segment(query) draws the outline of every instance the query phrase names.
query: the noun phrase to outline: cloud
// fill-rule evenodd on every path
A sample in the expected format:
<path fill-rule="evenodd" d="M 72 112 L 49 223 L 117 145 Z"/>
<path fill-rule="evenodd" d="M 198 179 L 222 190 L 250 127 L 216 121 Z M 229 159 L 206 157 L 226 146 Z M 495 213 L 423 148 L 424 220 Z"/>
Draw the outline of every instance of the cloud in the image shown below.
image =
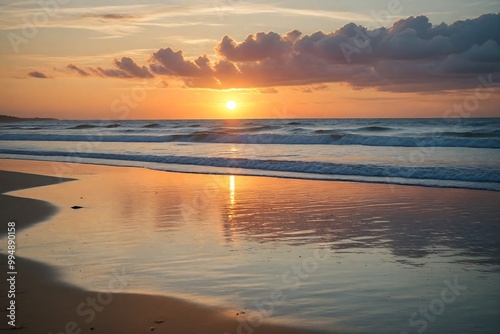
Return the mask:
<path fill-rule="evenodd" d="M 296 50 L 302 53 L 312 55 L 330 62 L 340 62 L 373 64 L 380 60 L 423 60 L 455 54 L 459 54 L 465 52 L 475 45 L 482 45 L 490 39 L 498 43 L 500 39 L 500 20 L 498 14 L 487 14 L 473 20 L 457 21 L 451 25 L 441 24 L 433 27 L 426 16 L 410 17 L 396 22 L 389 29 L 381 28 L 373 30 L 351 23 L 331 33 L 318 32 L 311 35 L 305 36 L 296 43 Z"/>
<path fill-rule="evenodd" d="M 295 30 L 283 36 L 273 32 L 266 33 L 260 32 L 254 35 L 249 35 L 243 42 L 239 43 L 235 42 L 231 37 L 225 36 L 219 44 L 215 48 L 218 54 L 231 61 L 258 61 L 267 58 L 280 58 L 290 53 L 293 48 L 293 44 L 301 34 L 299 31 Z"/>
<path fill-rule="evenodd" d="M 144 78 L 150 78 L 154 76 L 149 72 L 149 71 L 147 67 L 143 66 L 141 67 L 136 64 L 131 58 L 127 57 L 122 57 L 121 61 L 115 59 L 114 63 L 118 69 L 119 69 L 133 77 Z"/>
<path fill-rule="evenodd" d="M 342 21 L 359 20 L 368 22 L 373 21 L 374 23 L 378 20 L 371 15 L 367 15 L 346 11 L 332 11 L 324 9 L 316 9 L 294 8 L 269 4 L 245 3 L 241 3 L 237 5 L 228 7 L 226 11 L 232 15 L 257 15 L 268 14 L 277 15 L 289 18 L 292 17 L 314 17 Z M 216 12 L 220 15 L 220 11 L 224 12 L 223 8 L 216 8 Z"/>
<path fill-rule="evenodd" d="M 267 87 L 269 88 L 262 88 L 258 90 L 260 93 L 265 94 L 275 94 L 279 92 L 278 90 L 272 87 Z"/>
<path fill-rule="evenodd" d="M 152 54 L 151 61 L 153 61 L 161 66 L 157 68 L 152 67 L 153 70 L 158 73 L 186 77 L 199 77 L 207 74 L 212 71 L 208 65 L 209 61 L 206 56 L 201 56 L 193 62 L 185 60 L 182 51 L 174 51 L 170 48 L 164 49 L 163 48 Z"/>
<path fill-rule="evenodd" d="M 139 15 L 127 14 L 109 13 L 107 14 L 87 14 L 83 15 L 83 17 L 96 18 L 104 20 L 129 20 L 139 18 L 141 17 Z"/>
<path fill-rule="evenodd" d="M 55 0 L 47 0 L 48 3 L 31 0 L 27 1 L 11 1 L 1 5 L 2 11 L 2 20 L 0 20 L 0 30 L 12 31 L 26 29 L 26 19 L 35 17 L 44 22 L 39 28 L 50 28 L 87 30 L 101 35 L 94 39 L 118 38 L 133 35 L 143 34 L 150 27 L 163 28 L 192 26 L 219 26 L 224 25 L 219 18 L 220 13 L 216 6 L 209 6 L 205 3 L 200 3 L 189 5 L 169 5 L 165 3 L 153 4 L 136 4 L 132 5 L 122 4 L 105 5 L 98 3 L 93 4 L 86 2 L 69 6 L 49 5 Z M 49 20 L 42 19 L 46 14 Z M 214 22 L 208 22 L 211 16 Z"/>
<path fill-rule="evenodd" d="M 95 68 L 89 68 L 93 73 L 97 75 L 102 77 L 117 78 L 131 78 L 134 77 L 124 71 L 115 69 L 106 69 L 99 67 Z"/>
<path fill-rule="evenodd" d="M 313 90 L 320 91 L 326 91 L 330 89 L 327 84 L 320 84 L 322 85 L 317 85 L 312 87 Z"/>
<path fill-rule="evenodd" d="M 89 74 L 89 73 L 81 69 L 75 65 L 71 64 L 69 64 L 68 63 L 67 68 L 78 73 L 79 75 L 84 76 L 88 76 Z"/>
<path fill-rule="evenodd" d="M 159 49 L 150 56 L 147 66 L 140 66 L 127 57 L 115 61 L 116 68 L 105 70 L 100 68 L 93 70 L 101 76 L 149 78 L 153 76 L 165 76 L 182 80 L 186 87 L 223 89 L 228 88 L 267 88 L 281 86 L 311 85 L 307 91 L 327 89 L 325 83 L 347 83 L 356 89 L 371 88 L 393 91 L 437 91 L 468 88 L 475 88 L 478 75 L 492 74 L 495 82 L 500 75 L 500 14 L 486 14 L 479 17 L 447 24 L 432 25 L 426 16 L 410 17 L 396 21 L 390 28 L 369 29 L 352 22 L 332 32 L 320 31 L 305 35 L 296 29 L 284 34 L 272 32 L 259 32 L 249 35 L 241 43 L 229 36 L 224 36 L 215 47 L 216 59 L 209 59 L 205 54 L 193 59 L 186 59 L 181 49 L 176 51 L 169 47 Z"/>
<path fill-rule="evenodd" d="M 178 78 L 183 79 L 186 87 L 211 88 L 221 85 L 216 73 L 219 72 L 219 76 L 229 75 L 233 76 L 236 70 L 231 62 L 219 62 L 212 67 L 207 56 L 203 55 L 192 61 L 184 59 L 182 51 L 174 51 L 170 48 L 165 49 L 161 48 L 150 57 L 150 70 L 156 74 L 172 76 Z"/>
<path fill-rule="evenodd" d="M 324 84 L 319 84 L 321 85 L 310 86 L 302 90 L 301 91 L 301 92 L 306 93 L 311 93 L 314 91 L 326 91 L 330 89 L 330 88 L 328 85 Z"/>
<path fill-rule="evenodd" d="M 167 81 L 164 80 L 160 81 L 157 85 L 157 87 L 161 88 L 165 88 L 169 87 L 169 85 Z"/>
<path fill-rule="evenodd" d="M 92 74 L 96 76 L 112 78 L 123 78 L 127 79 L 134 78 L 145 78 L 147 79 L 155 77 L 149 70 L 146 66 L 140 66 L 135 63 L 131 58 L 127 57 L 123 57 L 119 60 L 115 59 L 113 63 L 116 68 L 88 67 L 88 72 L 83 70 L 75 65 L 71 64 L 67 65 L 67 68 L 71 70 L 76 72 L 82 76 L 88 76 Z"/>
<path fill-rule="evenodd" d="M 52 78 L 48 76 L 41 72 L 37 71 L 33 71 L 33 72 L 28 73 L 29 78 L 30 77 L 43 79 Z"/>

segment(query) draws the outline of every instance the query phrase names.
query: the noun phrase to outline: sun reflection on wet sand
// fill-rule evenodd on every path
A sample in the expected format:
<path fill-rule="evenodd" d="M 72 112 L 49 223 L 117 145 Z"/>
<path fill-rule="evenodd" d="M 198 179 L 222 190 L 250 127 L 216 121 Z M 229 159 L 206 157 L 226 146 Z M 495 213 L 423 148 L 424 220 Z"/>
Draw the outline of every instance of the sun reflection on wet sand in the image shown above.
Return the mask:
<path fill-rule="evenodd" d="M 232 175 L 230 177 L 230 184 L 229 188 L 230 194 L 230 205 L 233 206 L 234 206 L 235 202 L 235 177 L 236 176 Z"/>

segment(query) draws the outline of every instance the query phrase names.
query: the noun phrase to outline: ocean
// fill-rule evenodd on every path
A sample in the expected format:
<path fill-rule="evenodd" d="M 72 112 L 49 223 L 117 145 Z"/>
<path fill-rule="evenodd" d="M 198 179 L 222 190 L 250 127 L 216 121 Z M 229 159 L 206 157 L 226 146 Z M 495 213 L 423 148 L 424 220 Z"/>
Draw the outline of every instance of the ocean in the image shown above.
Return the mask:
<path fill-rule="evenodd" d="M 308 179 L 336 180 L 488 190 L 500 191 L 500 118 L 456 118 L 452 119 L 301 119 L 221 120 L 97 121 L 49 121 L 6 123 L 0 125 L 0 158 L 16 158 L 124 166 L 137 166 L 166 171 L 238 175 L 253 175 Z"/>
<path fill-rule="evenodd" d="M 500 327 L 500 231 L 498 206 L 500 193 L 500 119 L 334 119 L 111 121 L 49 121 L 0 124 L 0 158 L 46 160 L 50 163 L 31 161 L 22 170 L 16 161 L 2 160 L 4 169 L 79 179 L 54 186 L 22 190 L 17 196 L 42 199 L 59 207 L 57 215 L 20 233 L 18 255 L 54 266 L 63 281 L 94 291 L 106 291 L 113 273 L 126 273 L 128 284 L 123 291 L 171 296 L 247 315 L 251 329 L 236 327 L 229 333 L 248 333 L 257 328 L 262 320 L 334 333 L 429 333 L 450 333 L 497 334 Z M 144 168 L 117 168 L 98 165 L 130 166 Z M 89 163 L 94 165 L 76 165 L 63 162 Z M 84 207 L 80 210 L 70 209 L 75 205 Z"/>

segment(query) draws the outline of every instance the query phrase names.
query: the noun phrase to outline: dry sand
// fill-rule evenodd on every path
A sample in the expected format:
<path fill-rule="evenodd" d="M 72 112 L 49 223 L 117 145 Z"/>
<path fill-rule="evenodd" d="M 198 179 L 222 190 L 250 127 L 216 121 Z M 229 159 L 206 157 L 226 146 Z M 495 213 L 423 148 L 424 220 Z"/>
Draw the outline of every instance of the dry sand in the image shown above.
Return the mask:
<path fill-rule="evenodd" d="M 66 284 L 60 280 L 55 269 L 41 263 L 21 258 L 16 258 L 16 269 L 18 273 L 16 279 L 16 325 L 21 327 L 18 333 L 104 333 L 108 334 L 119 333 L 216 333 L 220 334 L 245 333 L 312 333 L 310 331 L 280 327 L 271 325 L 252 326 L 244 320 L 246 316 L 206 307 L 169 297 L 135 294 L 118 293 L 110 294 L 88 291 Z M 45 186 L 71 180 L 47 176 L 1 171 L 0 176 L 0 216 L 2 228 L 0 236 L 5 235 L 8 221 L 15 220 L 17 224 L 16 234 L 25 233 L 25 229 L 33 224 L 41 222 L 56 213 L 57 209 L 49 203 L 37 200 L 5 195 L 3 193 L 24 188 Z M 2 253 L 0 263 L 1 276 L 0 293 L 2 310 L 0 327 L 1 331 L 12 329 L 7 323 L 6 308 L 8 300 L 6 294 L 8 290 L 5 277 L 7 271 L 6 254 Z M 31 165 L 48 166 L 41 163 L 26 161 L 9 161 L 10 170 L 14 163 L 20 171 L 29 171 Z M 121 285 L 119 277 L 112 284 Z"/>

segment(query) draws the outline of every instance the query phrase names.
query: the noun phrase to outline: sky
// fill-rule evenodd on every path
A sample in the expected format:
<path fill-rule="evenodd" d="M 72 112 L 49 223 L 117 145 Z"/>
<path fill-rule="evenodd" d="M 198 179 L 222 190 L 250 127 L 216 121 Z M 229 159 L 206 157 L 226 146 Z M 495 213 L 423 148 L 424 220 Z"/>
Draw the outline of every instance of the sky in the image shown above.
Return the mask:
<path fill-rule="evenodd" d="M 500 117 L 500 0 L 359 0 L 355 1 L 323 0 L 256 1 L 226 0 L 157 1 L 69 0 L 31 0 L 9 1 L 0 0 L 0 113 L 21 117 L 53 117 L 62 119 L 186 119 L 247 118 L 299 118 Z M 225 106 L 231 99 L 237 107 L 231 110 Z"/>

